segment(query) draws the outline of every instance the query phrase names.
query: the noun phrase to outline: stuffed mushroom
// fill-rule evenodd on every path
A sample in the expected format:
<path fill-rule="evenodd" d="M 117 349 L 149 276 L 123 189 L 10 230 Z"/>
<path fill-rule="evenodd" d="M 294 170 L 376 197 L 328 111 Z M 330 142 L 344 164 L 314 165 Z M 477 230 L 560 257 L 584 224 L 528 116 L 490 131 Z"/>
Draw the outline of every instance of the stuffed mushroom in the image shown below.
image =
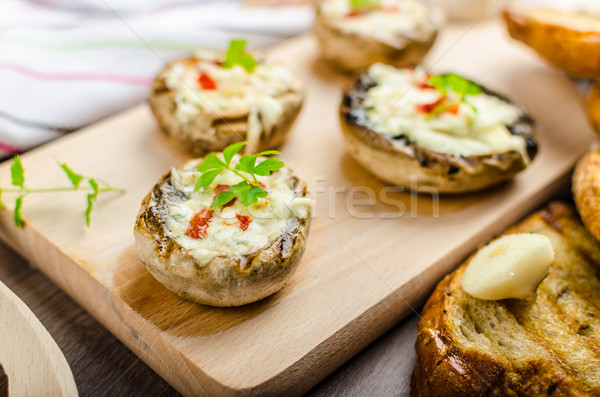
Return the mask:
<path fill-rule="evenodd" d="M 432 76 L 419 68 L 398 69 L 387 65 L 375 64 L 359 77 L 345 92 L 340 108 L 340 117 L 343 134 L 351 155 L 369 172 L 384 182 L 418 191 L 435 189 L 440 193 L 461 193 L 479 190 L 511 178 L 528 165 L 537 153 L 533 119 L 527 113 L 504 97 L 456 74 L 443 74 Z"/>
<path fill-rule="evenodd" d="M 233 40 L 227 53 L 212 51 L 199 52 L 195 58 L 172 61 L 158 75 L 151 86 L 150 106 L 161 129 L 193 155 L 200 156 L 212 151 L 218 151 L 235 142 L 248 141 L 246 152 L 256 152 L 277 147 L 281 144 L 300 111 L 304 96 L 303 84 L 290 70 L 257 54 L 245 53 L 245 42 Z"/>
<path fill-rule="evenodd" d="M 420 0 L 375 0 L 367 1 L 345 0 L 323 0 L 317 3 L 314 27 L 324 58 L 339 70 L 353 73 L 365 69 L 374 63 L 379 62 L 400 66 L 405 66 L 417 63 L 425 56 L 435 41 L 442 18 L 439 10 L 427 8 Z"/>
<path fill-rule="evenodd" d="M 254 192 L 254 203 L 245 196 L 226 196 L 227 192 L 240 185 L 239 169 L 235 173 L 227 169 L 220 173 L 207 185 L 205 179 L 211 171 L 199 172 L 200 159 L 188 161 L 180 169 L 173 169 L 157 183 L 143 201 L 134 229 L 136 245 L 139 256 L 150 273 L 170 290 L 181 297 L 198 303 L 215 306 L 238 306 L 260 300 L 280 290 L 297 267 L 303 254 L 310 226 L 312 201 L 308 196 L 306 185 L 289 170 L 283 168 L 264 176 L 257 175 L 254 183 L 245 185 L 249 190 L 264 191 L 264 195 Z M 232 170 L 239 164 L 240 156 L 230 159 Z M 200 180 L 206 184 L 205 188 L 197 189 Z M 218 203 L 223 193 L 226 201 Z M 222 161 L 226 161 L 222 154 L 218 156 Z"/>

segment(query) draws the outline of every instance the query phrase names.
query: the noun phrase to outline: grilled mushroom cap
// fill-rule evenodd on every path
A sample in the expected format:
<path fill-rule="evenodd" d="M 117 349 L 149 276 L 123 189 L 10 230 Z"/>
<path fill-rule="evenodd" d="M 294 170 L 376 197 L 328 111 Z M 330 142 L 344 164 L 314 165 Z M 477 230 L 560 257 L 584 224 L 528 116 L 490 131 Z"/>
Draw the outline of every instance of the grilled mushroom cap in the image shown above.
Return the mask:
<path fill-rule="evenodd" d="M 196 116 L 185 122 L 176 116 L 177 109 L 176 92 L 167 86 L 167 74 L 178 64 L 190 65 L 202 61 L 196 58 L 172 61 L 160 72 L 153 82 L 149 101 L 151 109 L 162 131 L 176 142 L 186 151 L 195 156 L 201 156 L 214 151 L 220 151 L 230 144 L 248 140 L 249 118 L 249 112 L 233 114 L 230 112 L 199 109 Z M 288 90 L 273 98 L 281 104 L 283 112 L 270 131 L 261 131 L 259 144 L 251 148 L 256 152 L 275 148 L 282 144 L 301 109 L 304 97 L 304 89 L 300 80 L 295 77 Z"/>
<path fill-rule="evenodd" d="M 440 193 L 454 194 L 480 190 L 511 178 L 526 167 L 536 154 L 538 148 L 534 133 L 534 121 L 522 108 L 518 119 L 514 124 L 506 126 L 511 133 L 524 139 L 529 160 L 516 151 L 483 155 L 462 156 L 458 157 L 417 145 L 405 136 L 401 136 L 396 139 L 377 133 L 370 128 L 363 103 L 369 90 L 377 85 L 366 71 L 345 91 L 340 108 L 340 120 L 344 137 L 352 157 L 374 176 L 387 183 L 419 191 L 430 191 L 434 189 Z M 484 94 L 495 96 L 507 102 L 513 103 L 502 95 L 482 87 Z"/>
<path fill-rule="evenodd" d="M 313 30 L 318 40 L 323 57 L 338 70 L 349 73 L 354 73 L 362 71 L 371 65 L 380 62 L 400 67 L 419 63 L 425 56 L 433 45 L 437 37 L 441 17 L 436 12 L 432 13 L 431 17 L 420 31 L 414 32 L 410 35 L 399 35 L 394 42 L 382 41 L 370 35 L 341 29 L 335 25 L 335 21 L 323 14 L 321 2 L 316 8 Z"/>
<path fill-rule="evenodd" d="M 265 248 L 246 255 L 235 254 L 217 256 L 205 263 L 201 262 L 166 232 L 165 225 L 169 204 L 186 201 L 188 197 L 174 186 L 171 171 L 157 183 L 143 201 L 135 223 L 134 233 L 138 255 L 150 273 L 171 291 L 183 298 L 202 304 L 223 307 L 244 305 L 264 298 L 280 290 L 296 269 L 305 250 L 305 244 L 310 227 L 310 213 L 305 219 L 290 218 L 286 230 Z M 308 197 L 306 184 L 290 173 L 289 186 L 298 197 Z M 184 164 L 185 169 L 194 169 L 199 163 L 196 159 Z"/>

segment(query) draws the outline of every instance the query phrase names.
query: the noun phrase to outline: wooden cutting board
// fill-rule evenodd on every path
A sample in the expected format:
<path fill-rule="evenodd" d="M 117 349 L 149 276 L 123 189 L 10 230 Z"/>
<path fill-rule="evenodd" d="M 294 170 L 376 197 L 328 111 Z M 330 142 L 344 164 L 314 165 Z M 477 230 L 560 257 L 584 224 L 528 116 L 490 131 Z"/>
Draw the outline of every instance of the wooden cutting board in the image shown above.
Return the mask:
<path fill-rule="evenodd" d="M 23 301 L 18 298 L 7 286 L 0 281 L 0 396 L 39 396 L 43 395 L 52 396 L 76 397 L 78 394 L 74 379 L 68 364 L 59 347 L 48 332 Z"/>
<path fill-rule="evenodd" d="M 568 77 L 546 66 L 518 44 L 510 42 L 499 24 L 487 21 L 472 28 L 455 26 L 444 31 L 426 62 L 437 71 L 458 71 L 510 96 L 530 110 L 538 122 L 541 150 L 531 167 L 512 182 L 479 194 L 457 197 L 416 196 L 390 190 L 363 171 L 345 151 L 337 120 L 337 108 L 346 78 L 336 75 L 319 58 L 313 37 L 292 39 L 271 52 L 303 76 L 307 85 L 307 101 L 287 143 L 281 148 L 285 162 L 308 181 L 318 205 L 301 267 L 282 291 L 260 302 L 239 308 L 210 308 L 179 299 L 153 279 L 136 256 L 132 232 L 140 201 L 163 173 L 186 158 L 163 137 L 145 104 L 22 156 L 28 186 L 69 185 L 54 163 L 56 157 L 81 173 L 98 176 L 127 189 L 127 194 L 101 197 L 92 216 L 92 228 L 84 227 L 85 196 L 74 194 L 27 196 L 23 214 L 28 222 L 24 229 L 14 228 L 10 211 L 0 211 L 0 234 L 3 240 L 41 269 L 179 391 L 186 395 L 215 394 L 296 394 L 304 392 L 418 306 L 438 280 L 478 245 L 567 188 L 572 166 L 594 138 L 583 113 L 581 101 Z M 0 181 L 9 180 L 9 163 L 0 166 Z"/>

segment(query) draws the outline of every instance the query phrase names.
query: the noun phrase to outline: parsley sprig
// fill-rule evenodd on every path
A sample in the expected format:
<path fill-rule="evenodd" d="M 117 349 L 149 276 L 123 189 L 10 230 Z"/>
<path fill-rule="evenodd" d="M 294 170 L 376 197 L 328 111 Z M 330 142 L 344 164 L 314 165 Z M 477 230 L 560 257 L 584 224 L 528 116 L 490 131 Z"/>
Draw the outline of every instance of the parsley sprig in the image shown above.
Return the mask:
<path fill-rule="evenodd" d="M 381 0 L 350 0 L 350 4 L 352 9 L 356 12 L 360 12 L 372 10 L 376 9 L 380 6 L 381 2 Z"/>
<path fill-rule="evenodd" d="M 30 194 L 39 193 L 50 193 L 81 190 L 82 191 L 88 191 L 87 198 L 87 207 L 85 213 L 86 224 L 90 226 L 90 218 L 94 203 L 100 193 L 109 192 L 125 193 L 125 189 L 114 188 L 104 181 L 100 179 L 82 175 L 75 172 L 66 164 L 56 161 L 71 182 L 72 186 L 68 187 L 33 189 L 26 187 L 25 182 L 25 171 L 19 156 L 17 155 L 12 159 L 12 163 L 10 168 L 11 174 L 11 183 L 14 188 L 4 188 L 0 187 L 0 196 L 5 193 L 17 193 L 19 194 L 15 201 L 14 216 L 14 221 L 17 227 L 23 227 L 25 223 L 22 214 L 23 199 Z M 0 209 L 5 207 L 0 199 Z"/>
<path fill-rule="evenodd" d="M 428 78 L 427 83 L 433 87 L 441 93 L 446 100 L 450 91 L 457 94 L 460 98 L 459 102 L 465 103 L 477 113 L 477 108 L 466 99 L 467 95 L 477 95 L 483 92 L 479 85 L 471 81 L 453 73 L 446 74 L 442 74 L 434 75 Z M 442 113 L 453 105 L 444 100 L 431 112 L 430 116 L 434 117 Z"/>
<path fill-rule="evenodd" d="M 253 72 L 258 63 L 252 55 L 245 52 L 245 47 L 247 43 L 247 40 L 239 39 L 235 39 L 230 42 L 229 48 L 226 53 L 225 59 L 221 66 L 224 68 L 231 68 L 236 65 L 240 65 L 249 73 Z"/>
<path fill-rule="evenodd" d="M 274 150 L 265 151 L 255 154 L 244 154 L 234 167 L 231 163 L 233 158 L 246 144 L 246 142 L 239 142 L 226 147 L 223 151 L 223 161 L 214 153 L 208 154 L 196 170 L 202 173 L 195 186 L 194 191 L 205 190 L 210 186 L 218 175 L 227 169 L 240 177 L 242 181 L 217 195 L 211 204 L 211 208 L 217 207 L 228 203 L 236 198 L 242 204 L 249 206 L 257 202 L 258 198 L 262 198 L 266 197 L 268 193 L 264 188 L 260 186 L 257 176 L 267 176 L 285 166 L 283 162 L 276 158 L 268 158 L 258 163 L 257 162 L 259 156 L 276 155 L 281 153 Z"/>

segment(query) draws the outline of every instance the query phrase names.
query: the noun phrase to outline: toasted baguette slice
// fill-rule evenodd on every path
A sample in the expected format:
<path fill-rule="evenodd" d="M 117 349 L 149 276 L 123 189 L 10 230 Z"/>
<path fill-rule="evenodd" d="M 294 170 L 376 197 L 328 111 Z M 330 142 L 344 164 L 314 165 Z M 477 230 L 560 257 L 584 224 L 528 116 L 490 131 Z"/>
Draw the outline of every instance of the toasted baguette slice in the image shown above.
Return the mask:
<path fill-rule="evenodd" d="M 548 8 L 513 5 L 504 12 L 504 17 L 509 32 L 512 37 L 526 44 L 551 63 L 557 67 L 564 70 L 572 76 L 586 78 L 600 78 L 600 17 L 584 13 L 562 12 Z"/>
<path fill-rule="evenodd" d="M 574 209 L 562 203 L 553 203 L 545 209 L 533 215 L 505 233 L 537 233 L 545 235 L 551 240 L 555 256 L 548 275 L 537 288 L 536 295 L 526 300 L 511 299 L 499 301 L 479 300 L 467 294 L 461 287 L 461 279 L 468 261 L 447 277 L 439 284 L 425 306 L 419 324 L 416 344 L 417 362 L 411 382 L 413 396 L 472 396 L 495 395 L 507 396 L 564 395 L 600 395 L 600 244 L 582 225 Z"/>
<path fill-rule="evenodd" d="M 600 84 L 597 80 L 593 85 L 588 96 L 587 101 L 587 112 L 588 118 L 593 129 L 598 133 L 600 133 Z"/>

